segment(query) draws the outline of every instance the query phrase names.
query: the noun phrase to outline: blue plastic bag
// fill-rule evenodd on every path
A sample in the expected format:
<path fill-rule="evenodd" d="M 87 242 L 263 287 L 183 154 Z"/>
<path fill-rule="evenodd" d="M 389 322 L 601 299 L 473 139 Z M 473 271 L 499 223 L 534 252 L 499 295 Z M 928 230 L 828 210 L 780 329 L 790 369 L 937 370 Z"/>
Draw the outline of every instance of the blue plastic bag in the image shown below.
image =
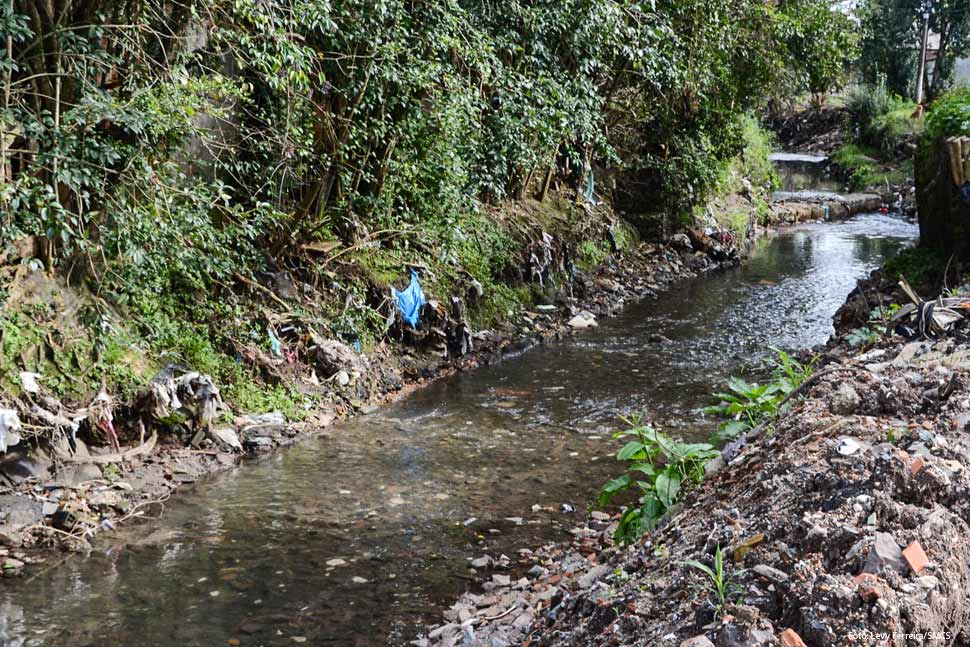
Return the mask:
<path fill-rule="evenodd" d="M 392 295 L 397 301 L 398 307 L 403 320 L 407 323 L 411 325 L 413 329 L 417 329 L 417 325 L 420 318 L 421 309 L 426 303 L 426 299 L 419 281 L 417 272 L 412 269 L 410 282 L 407 288 L 403 291 L 399 291 L 392 287 Z"/>

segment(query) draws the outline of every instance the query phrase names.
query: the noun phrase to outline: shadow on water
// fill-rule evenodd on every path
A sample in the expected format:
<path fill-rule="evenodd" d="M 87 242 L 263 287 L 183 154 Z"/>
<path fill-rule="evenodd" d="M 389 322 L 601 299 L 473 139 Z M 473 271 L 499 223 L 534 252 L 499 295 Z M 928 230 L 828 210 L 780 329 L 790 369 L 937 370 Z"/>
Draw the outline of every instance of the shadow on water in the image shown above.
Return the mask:
<path fill-rule="evenodd" d="M 916 237 L 914 226 L 885 216 L 867 215 L 839 224 L 801 226 L 762 242 L 744 268 L 682 284 L 659 301 L 639 303 L 590 333 L 538 348 L 494 366 L 442 381 L 383 411 L 338 425 L 329 437 L 310 441 L 181 493 L 162 519 L 101 539 L 96 551 L 30 582 L 9 582 L 0 592 L 0 646 L 224 645 L 234 637 L 243 645 L 341 645 L 407 644 L 437 611 L 470 585 L 467 560 L 487 552 L 494 556 L 564 537 L 581 514 L 562 511 L 565 502 L 582 511 L 599 487 L 616 469 L 610 437 L 618 413 L 645 412 L 674 435 L 706 439 L 715 424 L 696 413 L 713 389 L 730 374 L 766 355 L 768 345 L 800 349 L 824 342 L 831 332 L 831 317 L 855 282 Z M 662 344 L 647 341 L 657 331 L 670 339 Z"/>

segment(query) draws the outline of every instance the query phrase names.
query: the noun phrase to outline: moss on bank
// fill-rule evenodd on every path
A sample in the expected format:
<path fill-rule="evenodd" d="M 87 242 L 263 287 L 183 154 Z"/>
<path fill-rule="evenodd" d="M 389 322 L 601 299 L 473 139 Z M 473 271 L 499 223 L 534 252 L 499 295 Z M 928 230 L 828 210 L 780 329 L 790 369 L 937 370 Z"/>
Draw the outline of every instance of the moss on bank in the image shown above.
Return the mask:
<path fill-rule="evenodd" d="M 885 161 L 877 149 L 854 143 L 843 144 L 833 155 L 832 160 L 841 170 L 849 188 L 854 191 L 871 191 L 879 193 L 886 192 L 891 186 L 903 183 L 913 176 L 914 169 L 912 159 L 908 158 Z"/>
<path fill-rule="evenodd" d="M 715 191 L 708 203 L 694 210 L 694 220 L 700 220 L 709 213 L 721 227 L 731 230 L 739 239 L 744 239 L 754 224 L 765 226 L 771 223 L 770 195 L 779 185 L 778 175 L 769 155 L 777 148 L 776 136 L 764 128 L 754 116 L 748 115 L 742 119 L 742 131 L 743 148 L 740 154 L 725 163 L 719 171 Z"/>

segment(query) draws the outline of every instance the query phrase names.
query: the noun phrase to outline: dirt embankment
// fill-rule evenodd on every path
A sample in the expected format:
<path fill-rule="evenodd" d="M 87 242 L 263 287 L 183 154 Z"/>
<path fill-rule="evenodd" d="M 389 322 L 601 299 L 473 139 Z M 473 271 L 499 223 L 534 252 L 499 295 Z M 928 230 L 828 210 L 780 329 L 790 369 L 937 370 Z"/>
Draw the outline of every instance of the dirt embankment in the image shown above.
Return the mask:
<path fill-rule="evenodd" d="M 36 442 L 31 436 L 37 429 L 27 423 L 19 431 L 23 442 L 11 443 L 0 461 L 0 560 L 4 576 L 17 577 L 51 561 L 50 549 L 88 550 L 92 536 L 123 523 L 159 513 L 169 495 L 180 486 L 234 466 L 246 459 L 325 431 L 335 421 L 393 400 L 429 381 L 496 360 L 505 353 L 596 325 L 596 319 L 616 312 L 631 300 L 654 297 L 676 281 L 731 265 L 740 261 L 740 252 L 730 234 L 698 230 L 663 245 L 643 244 L 607 257 L 595 270 L 554 277 L 558 288 L 548 300 L 513 314 L 491 330 L 468 331 L 471 348 L 457 356 L 451 349 L 455 322 L 441 334 L 440 348 L 435 338 L 386 342 L 367 352 L 359 353 L 339 341 L 316 339 L 305 360 L 255 358 L 291 380 L 331 377 L 317 382 L 331 404 L 317 407 L 302 423 L 291 423 L 278 413 L 252 416 L 218 417 L 206 425 L 197 424 L 208 403 L 214 406 L 213 385 L 206 376 L 180 369 L 161 373 L 131 402 L 115 409 L 114 424 L 142 425 L 144 434 L 116 448 L 83 442 L 111 427 L 98 408 L 68 409 L 45 395 L 44 384 L 30 385 L 31 377 L 20 375 L 26 386 L 20 396 L 4 398 L 5 406 L 26 421 L 47 417 L 56 428 L 50 444 Z M 73 293 L 64 283 L 20 266 L 13 284 L 22 301 L 56 299 L 60 316 L 70 315 Z M 429 331 L 450 321 L 435 322 L 439 309 L 432 302 L 427 309 L 421 328 Z M 180 425 L 169 422 L 177 409 L 191 418 Z M 180 410 L 173 400 L 178 398 L 186 411 Z"/>
<path fill-rule="evenodd" d="M 419 644 L 444 645 L 614 646 L 751 647 L 778 645 L 789 647 L 958 645 L 970 643 L 970 526 L 970 328 L 965 320 L 939 339 L 908 339 L 895 334 L 853 350 L 845 341 L 845 332 L 831 345 L 800 401 L 762 434 L 725 451 L 726 465 L 708 477 L 662 525 L 634 547 L 614 546 L 615 517 L 598 512 L 574 531 L 574 542 L 522 552 L 510 578 L 502 572 L 492 575 L 481 594 L 465 594 Z M 688 560 L 714 567 L 718 548 L 724 554 L 724 603 L 722 607 L 714 583 Z"/>

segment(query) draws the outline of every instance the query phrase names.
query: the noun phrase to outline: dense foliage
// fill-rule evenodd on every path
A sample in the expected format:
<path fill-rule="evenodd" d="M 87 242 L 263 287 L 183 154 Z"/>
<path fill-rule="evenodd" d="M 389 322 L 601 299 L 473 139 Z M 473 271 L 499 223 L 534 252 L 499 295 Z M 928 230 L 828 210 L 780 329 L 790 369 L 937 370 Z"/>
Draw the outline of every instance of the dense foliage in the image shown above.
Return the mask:
<path fill-rule="evenodd" d="M 863 33 L 861 62 L 864 75 L 869 83 L 876 83 L 881 75 L 885 76 L 889 89 L 900 96 L 914 96 L 925 11 L 930 11 L 929 31 L 939 37 L 936 57 L 927 70 L 925 81 L 929 99 L 937 96 L 951 84 L 956 59 L 970 53 L 970 4 L 963 0 L 865 0 L 860 10 Z"/>
<path fill-rule="evenodd" d="M 933 104 L 927 118 L 927 133 L 931 138 L 964 136 L 970 136 L 970 88 L 960 88 L 944 95 Z"/>
<path fill-rule="evenodd" d="M 287 267 L 304 246 L 330 240 L 407 246 L 429 241 L 443 258 L 471 255 L 482 273 L 501 271 L 493 250 L 503 250 L 504 240 L 475 216 L 484 205 L 520 198 L 545 198 L 553 183 L 580 195 L 604 168 L 620 171 L 619 193 L 637 199 L 636 211 L 662 210 L 686 215 L 714 187 L 725 163 L 740 151 L 743 115 L 782 91 L 824 92 L 840 82 L 853 39 L 850 23 L 823 0 L 788 0 L 777 5 L 756 0 L 568 0 L 561 2 L 454 0 L 424 4 L 398 0 L 276 0 L 256 3 L 215 0 L 211 2 L 14 0 L 0 6 L 0 26 L 8 46 L 0 57 L 3 93 L 0 109 L 0 232 L 6 238 L 37 235 L 43 262 L 84 275 L 120 301 L 182 290 L 203 290 L 260 267 Z"/>

